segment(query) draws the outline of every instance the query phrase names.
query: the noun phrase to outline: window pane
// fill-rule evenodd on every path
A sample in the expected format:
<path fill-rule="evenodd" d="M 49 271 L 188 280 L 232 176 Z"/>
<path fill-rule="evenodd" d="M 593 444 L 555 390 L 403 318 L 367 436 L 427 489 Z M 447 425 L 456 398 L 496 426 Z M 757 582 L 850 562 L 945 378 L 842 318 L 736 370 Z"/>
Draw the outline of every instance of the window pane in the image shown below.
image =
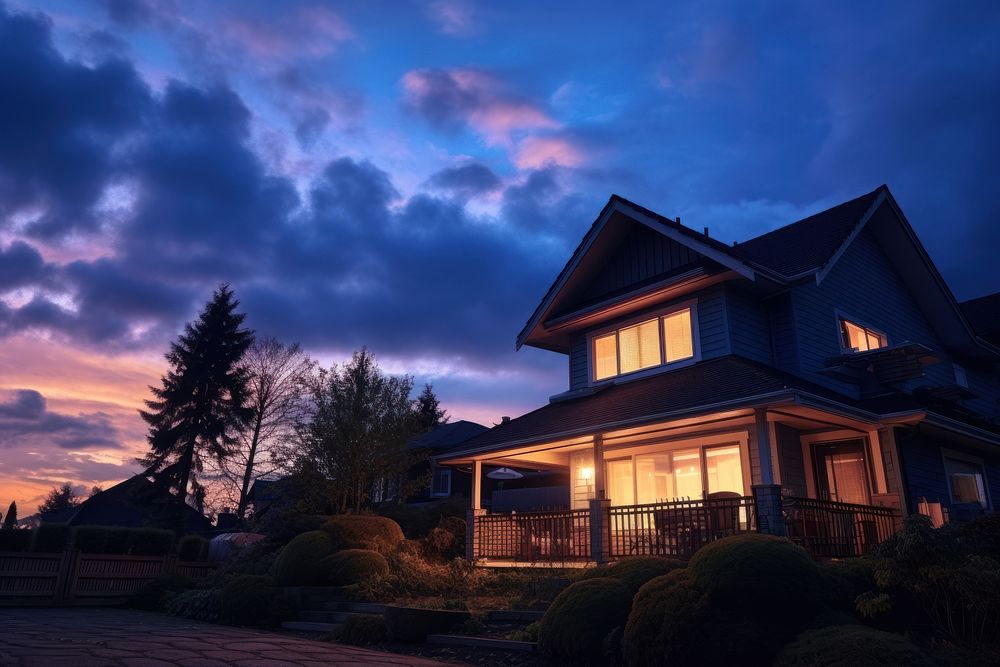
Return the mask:
<path fill-rule="evenodd" d="M 612 505 L 635 505 L 631 459 L 622 459 L 607 462 L 608 488 L 610 499 Z"/>
<path fill-rule="evenodd" d="M 594 339 L 594 355 L 595 377 L 598 381 L 618 374 L 617 357 L 616 334 L 612 334 L 599 337 Z"/>
<path fill-rule="evenodd" d="M 868 337 L 864 329 L 844 319 L 843 324 L 847 340 L 845 345 L 849 348 L 852 348 L 858 351 L 869 351 Z"/>
<path fill-rule="evenodd" d="M 709 494 L 724 491 L 740 493 L 744 493 L 744 487 L 741 456 L 738 445 L 726 447 L 715 447 L 706 449 L 706 459 Z"/>
<path fill-rule="evenodd" d="M 644 504 L 667 501 L 675 497 L 669 454 L 651 454 L 647 455 L 636 456 L 635 462 L 637 495 L 637 504 Z"/>
<path fill-rule="evenodd" d="M 703 494 L 701 470 L 701 461 L 698 449 L 674 452 L 672 455 L 674 496 L 678 498 L 701 499 Z"/>
<path fill-rule="evenodd" d="M 947 458 L 945 462 L 948 471 L 952 497 L 953 501 L 957 503 L 975 503 L 986 506 L 986 499 L 983 479 L 982 468 L 977 464 L 960 460 Z"/>
<path fill-rule="evenodd" d="M 618 337 L 620 352 L 620 373 L 626 373 L 655 366 L 660 364 L 659 328 L 656 319 L 619 330 Z"/>
<path fill-rule="evenodd" d="M 690 309 L 685 309 L 664 317 L 663 318 L 663 326 L 666 356 L 667 363 L 691 357 L 693 356 L 693 345 Z"/>

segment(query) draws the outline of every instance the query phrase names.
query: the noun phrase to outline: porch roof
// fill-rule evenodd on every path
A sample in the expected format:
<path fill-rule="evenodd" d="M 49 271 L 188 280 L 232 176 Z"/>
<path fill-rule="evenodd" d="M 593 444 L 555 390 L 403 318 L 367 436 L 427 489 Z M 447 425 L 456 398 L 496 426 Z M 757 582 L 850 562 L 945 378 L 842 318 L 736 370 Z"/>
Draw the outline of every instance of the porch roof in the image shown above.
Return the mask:
<path fill-rule="evenodd" d="M 501 424 L 478 436 L 472 438 L 439 459 L 444 462 L 466 456 L 502 450 L 510 446 L 539 443 L 565 437 L 660 421 L 665 418 L 737 408 L 774 404 L 804 396 L 837 405 L 867 421 L 875 422 L 884 412 L 902 412 L 914 406 L 908 401 L 894 401 L 890 411 L 884 403 L 879 411 L 870 410 L 867 405 L 808 381 L 738 356 L 725 356 L 681 369 L 602 388 L 567 399 L 554 401 L 543 407 Z"/>

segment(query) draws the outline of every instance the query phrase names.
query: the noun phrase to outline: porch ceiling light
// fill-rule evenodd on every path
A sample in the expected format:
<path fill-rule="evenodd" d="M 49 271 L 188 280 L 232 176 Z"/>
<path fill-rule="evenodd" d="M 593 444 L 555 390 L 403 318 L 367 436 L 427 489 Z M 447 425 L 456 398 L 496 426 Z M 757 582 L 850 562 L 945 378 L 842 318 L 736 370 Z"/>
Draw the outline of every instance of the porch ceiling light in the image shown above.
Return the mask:
<path fill-rule="evenodd" d="M 588 481 L 592 479 L 594 474 L 593 468 L 589 467 L 585 467 L 581 469 L 581 478 Z"/>
<path fill-rule="evenodd" d="M 486 477 L 495 480 L 511 480 L 523 478 L 523 474 L 513 469 L 506 467 L 502 467 L 487 473 Z"/>

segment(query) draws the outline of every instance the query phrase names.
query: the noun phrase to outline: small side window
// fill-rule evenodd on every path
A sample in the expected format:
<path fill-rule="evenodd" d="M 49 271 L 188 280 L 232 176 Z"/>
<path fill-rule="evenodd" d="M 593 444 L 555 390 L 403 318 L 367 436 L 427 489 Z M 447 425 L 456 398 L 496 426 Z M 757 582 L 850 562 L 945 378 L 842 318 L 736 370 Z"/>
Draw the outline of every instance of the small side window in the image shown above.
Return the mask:
<path fill-rule="evenodd" d="M 961 459 L 946 457 L 945 464 L 952 501 L 957 504 L 977 504 L 983 507 L 987 507 L 984 479 L 984 473 L 982 465 Z"/>
<path fill-rule="evenodd" d="M 448 468 L 438 468 L 434 470 L 432 481 L 432 495 L 436 497 L 441 497 L 450 496 L 451 490 L 452 471 Z"/>
<path fill-rule="evenodd" d="M 841 328 L 842 346 L 845 350 L 857 352 L 864 352 L 887 347 L 888 340 L 885 334 L 876 330 L 859 325 L 846 319 L 840 319 Z"/>

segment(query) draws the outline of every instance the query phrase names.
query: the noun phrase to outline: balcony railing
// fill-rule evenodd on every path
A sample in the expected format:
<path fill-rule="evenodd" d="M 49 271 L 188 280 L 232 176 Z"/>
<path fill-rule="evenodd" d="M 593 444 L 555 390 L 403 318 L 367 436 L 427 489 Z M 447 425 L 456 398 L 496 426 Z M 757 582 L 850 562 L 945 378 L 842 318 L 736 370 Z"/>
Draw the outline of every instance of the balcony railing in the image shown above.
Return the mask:
<path fill-rule="evenodd" d="M 842 558 L 867 555 L 896 531 L 898 513 L 891 508 L 785 496 L 781 502 L 787 528 L 788 537 L 805 548 L 816 557 Z"/>
<path fill-rule="evenodd" d="M 553 562 L 586 561 L 592 558 L 590 539 L 590 510 L 558 510 L 560 511 L 493 514 L 488 514 L 475 517 L 478 534 L 478 558 L 505 559 L 524 562 L 549 561 Z"/>
<path fill-rule="evenodd" d="M 610 507 L 608 521 L 610 556 L 616 558 L 640 555 L 651 555 L 687 558 L 702 546 L 712 541 L 735 534 L 754 531 L 756 527 L 753 497 L 734 497 L 721 499 L 676 501 L 639 505 Z"/>

